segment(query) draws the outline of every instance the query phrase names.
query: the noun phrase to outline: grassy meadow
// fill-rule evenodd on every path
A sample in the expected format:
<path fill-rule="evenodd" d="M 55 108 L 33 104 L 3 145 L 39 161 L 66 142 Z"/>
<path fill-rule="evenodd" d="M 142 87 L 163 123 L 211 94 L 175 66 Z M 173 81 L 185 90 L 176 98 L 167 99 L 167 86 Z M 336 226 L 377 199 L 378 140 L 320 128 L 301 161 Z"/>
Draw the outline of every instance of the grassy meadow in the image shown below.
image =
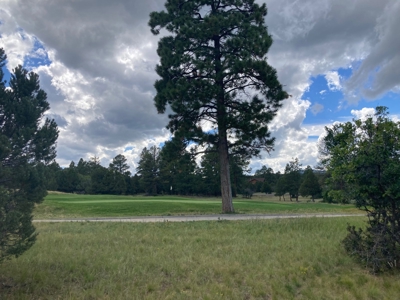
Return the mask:
<path fill-rule="evenodd" d="M 398 299 L 400 294 L 400 274 L 372 275 L 345 254 L 340 244 L 345 235 L 347 222 L 362 227 L 365 222 L 364 218 L 356 217 L 340 218 L 320 218 L 302 219 L 168 223 L 46 223 L 36 224 L 39 235 L 36 244 L 20 257 L 3 263 L 0 278 L 0 299 L 225 299 Z"/>
<path fill-rule="evenodd" d="M 114 217 L 168 215 L 185 215 L 208 214 L 217 214 L 221 213 L 221 198 L 207 198 L 175 196 L 158 196 L 154 197 L 140 196 L 89 195 L 66 194 L 50 192 L 43 202 L 35 208 L 34 219 L 70 218 L 87 217 Z M 276 197 L 259 194 L 250 199 L 246 199 L 238 197 L 234 199 L 234 205 L 236 213 L 243 214 L 256 213 L 254 214 L 272 213 L 361 213 L 352 205 L 340 205 L 317 202 L 307 202 L 309 199 L 300 199 L 302 202 L 279 201 L 279 197 Z"/>

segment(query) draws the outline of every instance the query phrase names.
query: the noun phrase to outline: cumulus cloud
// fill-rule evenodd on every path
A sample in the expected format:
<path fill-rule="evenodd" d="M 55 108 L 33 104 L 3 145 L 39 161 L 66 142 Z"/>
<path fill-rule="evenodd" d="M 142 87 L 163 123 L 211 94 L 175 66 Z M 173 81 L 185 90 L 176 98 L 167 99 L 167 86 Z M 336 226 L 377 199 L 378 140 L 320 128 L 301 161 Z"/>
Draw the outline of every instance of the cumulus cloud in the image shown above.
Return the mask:
<path fill-rule="evenodd" d="M 6 10 L 1 11 L 1 45 L 5 49 L 9 59 L 9 65 L 26 64 L 31 59 L 48 57 L 50 64 L 35 69 L 41 80 L 41 87 L 46 90 L 51 108 L 47 116 L 56 120 L 60 128 L 60 136 L 58 142 L 58 161 L 63 165 L 68 165 L 71 160 L 77 160 L 81 157 L 87 159 L 91 156 L 99 156 L 106 165 L 116 155 L 123 152 L 126 145 L 136 145 L 133 149 L 124 153 L 130 160 L 133 170 L 142 148 L 153 143 L 157 145 L 169 138 L 170 134 L 164 129 L 167 122 L 166 115 L 158 115 L 153 104 L 154 91 L 153 84 L 157 77 L 154 70 L 158 59 L 156 52 L 157 38 L 152 36 L 147 25 L 149 13 L 153 10 L 160 10 L 163 5 L 162 1 L 120 1 L 114 4 L 107 1 L 65 1 L 58 3 L 39 0 L 34 0 L 29 7 L 16 1 L 5 1 Z M 44 48 L 34 49 L 35 39 L 39 40 Z"/>
<path fill-rule="evenodd" d="M 359 119 L 364 121 L 365 120 L 369 118 L 374 116 L 375 112 L 375 108 L 363 108 L 360 110 L 351 110 L 351 114 L 356 118 L 354 119 Z"/>
<path fill-rule="evenodd" d="M 340 81 L 340 76 L 337 71 L 329 71 L 325 76 L 326 81 L 327 79 L 327 84 L 330 91 L 337 91 L 342 89 L 342 87 Z"/>
<path fill-rule="evenodd" d="M 317 105 L 311 106 L 307 100 L 302 99 L 302 95 L 307 91 L 311 83 L 310 78 L 324 73 L 331 89 L 341 89 L 340 75 L 335 70 L 349 67 L 353 62 L 363 60 L 375 46 L 377 39 L 374 29 L 377 23 L 377 17 L 385 14 L 385 7 L 393 1 L 358 0 L 349 2 L 342 0 L 325 0 L 316 2 L 312 0 L 297 1 L 287 0 L 273 0 L 268 2 L 269 13 L 266 20 L 269 29 L 274 39 L 269 55 L 269 62 L 277 69 L 280 80 L 294 97 L 289 99 L 279 113 L 271 128 L 276 139 L 276 150 L 270 155 L 264 153 L 262 161 L 253 160 L 252 165 L 266 164 L 277 170 L 282 170 L 287 162 L 293 157 L 298 157 L 304 165 L 315 165 L 318 157 L 317 142 L 307 140 L 309 135 L 317 136 L 323 133 L 325 128 L 329 123 L 320 125 L 318 131 L 302 124 L 307 109 L 317 111 L 321 108 Z"/>
<path fill-rule="evenodd" d="M 381 14 L 377 14 L 377 21 L 374 27 L 374 32 L 377 38 L 376 44 L 371 50 L 362 62 L 359 68 L 355 71 L 353 75 L 346 83 L 347 95 L 350 102 L 357 102 L 362 97 L 372 100 L 378 98 L 388 91 L 391 90 L 399 92 L 400 82 L 400 34 L 397 32 L 400 27 L 400 1 L 390 1 Z"/>
<path fill-rule="evenodd" d="M 7 67 L 10 71 L 18 65 L 23 65 L 25 57 L 32 49 L 34 43 L 34 39 L 32 35 L 28 34 L 19 28 L 18 25 L 13 18 L 6 10 L 0 9 L 0 37 L 0 48 L 7 49 Z"/>
<path fill-rule="evenodd" d="M 153 84 L 157 77 L 154 69 L 159 60 L 156 51 L 159 36 L 153 36 L 147 25 L 150 12 L 164 9 L 164 0 L 133 1 L 129 0 L 93 0 L 77 1 L 67 0 L 59 1 L 31 0 L 29 6 L 24 4 L 22 0 L 3 0 L 0 12 L 0 47 L 4 47 L 8 55 L 10 68 L 34 58 L 47 58 L 49 63 L 34 70 L 39 73 L 42 88 L 46 90 L 51 107 L 48 116 L 56 119 L 60 127 L 60 137 L 58 143 L 58 161 L 67 166 L 72 159 L 76 161 L 81 157 L 100 156 L 105 166 L 116 155 L 122 153 L 127 156 L 133 171 L 141 151 L 145 146 L 157 145 L 171 136 L 165 128 L 167 116 L 157 114 L 153 104 L 154 91 Z M 320 0 L 271 0 L 267 3 L 269 12 L 266 22 L 274 40 L 268 56 L 268 62 L 277 69 L 279 79 L 293 97 L 287 100 L 270 127 L 276 139 L 275 152 L 268 154 L 263 152 L 263 160 L 252 160 L 252 166 L 266 164 L 280 171 L 292 157 L 298 157 L 303 164 L 315 165 L 317 154 L 316 143 L 307 138 L 311 135 L 317 135 L 323 129 L 323 125 L 318 129 L 303 124 L 307 109 L 316 114 L 323 109 L 323 104 L 313 104 L 301 97 L 311 84 L 311 76 L 325 75 L 331 89 L 340 89 L 342 84 L 336 69 L 350 66 L 357 61 L 361 61 L 361 65 L 344 85 L 347 98 L 364 96 L 371 99 L 387 91 L 399 89 L 399 54 L 399 36 L 396 31 L 399 26 L 399 2 L 391 0 Z M 34 47 L 37 40 L 43 45 L 43 49 Z"/>

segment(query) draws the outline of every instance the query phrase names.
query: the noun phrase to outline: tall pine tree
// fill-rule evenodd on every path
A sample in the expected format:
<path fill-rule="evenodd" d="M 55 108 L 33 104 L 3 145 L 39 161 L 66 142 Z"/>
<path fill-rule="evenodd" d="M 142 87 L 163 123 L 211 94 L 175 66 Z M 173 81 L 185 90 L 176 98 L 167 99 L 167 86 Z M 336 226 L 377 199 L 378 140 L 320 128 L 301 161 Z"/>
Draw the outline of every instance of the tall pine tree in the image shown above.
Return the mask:
<path fill-rule="evenodd" d="M 6 59 L 5 51 L 0 47 L 0 233 L 0 262 L 4 259 L 21 254 L 33 244 L 36 238 L 35 229 L 32 223 L 32 213 L 35 203 L 40 203 L 46 194 L 45 166 L 53 162 L 56 154 L 55 145 L 58 135 L 58 130 L 55 122 L 44 117 L 44 113 L 49 109 L 46 93 L 40 88 L 38 75 L 27 71 L 21 66 L 16 67 L 11 75 L 9 88 L 6 88 L 3 78 L 4 74 L 2 70 Z"/>
<path fill-rule="evenodd" d="M 156 91 L 155 104 L 159 113 L 164 113 L 168 104 L 172 110 L 168 127 L 175 136 L 183 137 L 201 145 L 217 146 L 220 165 L 220 171 L 222 202 L 222 211 L 228 213 L 233 211 L 231 184 L 229 166 L 229 153 L 241 152 L 257 156 L 261 150 L 271 151 L 274 143 L 267 126 L 281 105 L 281 101 L 289 96 L 278 81 L 275 69 L 267 64 L 266 55 L 272 43 L 272 39 L 267 30 L 264 19 L 267 13 L 266 5 L 257 5 L 254 0 L 167 0 L 164 11 L 151 13 L 149 25 L 153 34 L 159 34 L 161 29 L 165 27 L 172 35 L 161 38 L 158 47 L 160 62 L 156 70 L 161 79 L 155 82 Z M 203 128 L 206 123 L 210 126 L 211 130 Z"/>

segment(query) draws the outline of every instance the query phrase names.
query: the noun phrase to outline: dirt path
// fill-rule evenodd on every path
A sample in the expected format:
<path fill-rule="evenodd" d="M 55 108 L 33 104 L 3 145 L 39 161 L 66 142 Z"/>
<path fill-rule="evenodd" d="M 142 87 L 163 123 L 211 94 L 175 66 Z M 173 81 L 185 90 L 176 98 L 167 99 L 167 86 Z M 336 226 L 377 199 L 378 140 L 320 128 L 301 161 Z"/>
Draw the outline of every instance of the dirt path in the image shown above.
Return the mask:
<path fill-rule="evenodd" d="M 366 216 L 361 214 L 268 214 L 241 215 L 233 214 L 221 214 L 217 215 L 198 215 L 176 216 L 156 216 L 134 217 L 110 217 L 88 218 L 66 219 L 33 220 L 34 223 L 53 222 L 57 223 L 64 222 L 141 222 L 145 223 L 166 222 L 180 222 L 203 221 L 226 221 L 249 220 L 281 219 L 298 218 L 311 218 L 315 217 L 320 218 L 343 217 L 355 217 Z"/>

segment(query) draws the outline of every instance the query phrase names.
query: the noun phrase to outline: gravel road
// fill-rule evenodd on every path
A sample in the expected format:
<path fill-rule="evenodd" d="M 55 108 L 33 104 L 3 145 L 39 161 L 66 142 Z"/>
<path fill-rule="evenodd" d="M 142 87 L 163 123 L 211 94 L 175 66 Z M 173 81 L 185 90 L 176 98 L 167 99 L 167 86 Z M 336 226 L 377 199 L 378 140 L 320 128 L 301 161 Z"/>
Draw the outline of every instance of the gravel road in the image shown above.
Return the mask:
<path fill-rule="evenodd" d="M 362 214 L 255 214 L 251 215 L 245 214 L 218 214 L 216 215 L 195 215 L 173 216 L 160 216 L 128 217 L 105 217 L 93 218 L 59 219 L 33 220 L 34 223 L 43 223 L 48 222 L 52 223 L 71 222 L 139 222 L 144 223 L 167 222 L 180 222 L 203 221 L 226 221 L 249 220 L 281 219 L 300 218 L 314 218 L 312 217 L 321 218 L 344 217 L 355 217 L 366 216 Z"/>

